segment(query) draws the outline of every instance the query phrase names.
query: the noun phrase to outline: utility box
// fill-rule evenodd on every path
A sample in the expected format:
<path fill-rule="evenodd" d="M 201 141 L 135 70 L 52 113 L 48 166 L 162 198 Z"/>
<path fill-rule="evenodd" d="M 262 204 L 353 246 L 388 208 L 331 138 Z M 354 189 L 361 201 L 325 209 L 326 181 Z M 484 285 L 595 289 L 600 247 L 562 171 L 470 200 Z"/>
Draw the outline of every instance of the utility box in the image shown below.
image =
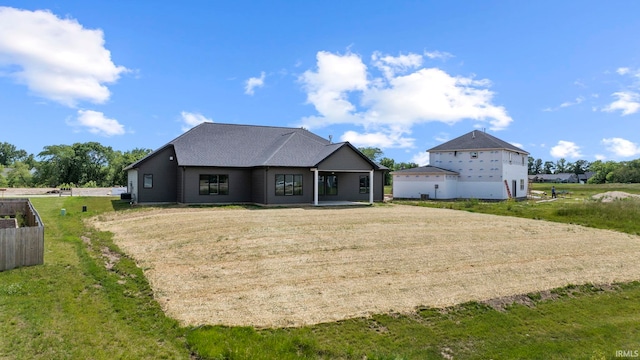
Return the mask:
<path fill-rule="evenodd" d="M 426 201 L 424 200 L 429 200 L 429 194 L 421 194 L 421 200 Z"/>

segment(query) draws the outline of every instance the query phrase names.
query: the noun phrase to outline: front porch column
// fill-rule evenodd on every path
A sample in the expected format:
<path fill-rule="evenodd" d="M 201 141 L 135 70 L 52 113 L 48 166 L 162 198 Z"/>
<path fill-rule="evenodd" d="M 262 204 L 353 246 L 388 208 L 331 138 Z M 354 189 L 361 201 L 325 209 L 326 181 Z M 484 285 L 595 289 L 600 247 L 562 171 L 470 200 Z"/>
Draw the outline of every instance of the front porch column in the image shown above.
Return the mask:
<path fill-rule="evenodd" d="M 369 173 L 369 200 L 370 204 L 373 204 L 374 202 L 374 185 L 373 187 L 374 181 L 374 171 L 372 168 Z"/>
<path fill-rule="evenodd" d="M 319 186 L 318 181 L 318 170 L 316 167 L 314 170 L 313 168 L 314 174 L 314 206 L 317 206 L 318 204 L 318 190 Z"/>

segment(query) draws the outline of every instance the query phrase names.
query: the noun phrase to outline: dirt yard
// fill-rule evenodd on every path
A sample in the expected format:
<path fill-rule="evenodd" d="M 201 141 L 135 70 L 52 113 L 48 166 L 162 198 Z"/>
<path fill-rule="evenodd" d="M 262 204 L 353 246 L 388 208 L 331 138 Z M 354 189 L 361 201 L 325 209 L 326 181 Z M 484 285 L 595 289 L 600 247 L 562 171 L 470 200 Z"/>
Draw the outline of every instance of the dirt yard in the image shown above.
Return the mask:
<path fill-rule="evenodd" d="M 640 237 L 570 225 L 457 211 L 394 205 L 355 208 L 229 209 L 222 208 L 145 210 L 134 212 L 121 212 L 109 218 L 93 219 L 96 227 L 114 232 L 116 244 L 137 260 L 154 288 L 156 298 L 168 314 L 184 324 L 196 325 L 203 324 L 245 325 L 260 327 L 286 327 L 326 322 L 378 313 L 413 311 L 417 306 L 443 307 L 472 300 L 481 300 L 560 287 L 568 284 L 605 283 L 640 279 Z"/>

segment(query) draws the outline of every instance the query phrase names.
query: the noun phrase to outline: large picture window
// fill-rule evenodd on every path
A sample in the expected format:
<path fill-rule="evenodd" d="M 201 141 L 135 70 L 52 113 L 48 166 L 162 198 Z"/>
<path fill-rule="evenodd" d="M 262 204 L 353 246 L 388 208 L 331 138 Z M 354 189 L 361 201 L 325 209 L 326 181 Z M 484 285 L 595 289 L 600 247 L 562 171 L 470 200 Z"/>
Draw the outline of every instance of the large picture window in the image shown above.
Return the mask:
<path fill-rule="evenodd" d="M 199 195 L 229 195 L 229 188 L 228 175 L 202 175 L 201 173 L 199 181 Z"/>
<path fill-rule="evenodd" d="M 276 174 L 275 179 L 275 192 L 276 196 L 294 196 L 303 195 L 303 176 L 300 174 Z"/>
<path fill-rule="evenodd" d="M 368 194 L 370 190 L 369 185 L 369 175 L 360 175 L 359 178 L 359 193 L 362 194 Z"/>
<path fill-rule="evenodd" d="M 327 195 L 338 195 L 338 183 L 336 175 L 320 175 L 318 178 L 318 195 L 322 196 Z"/>
<path fill-rule="evenodd" d="M 152 188 L 153 186 L 153 175 L 151 174 L 144 174 L 143 177 L 143 188 L 148 189 Z"/>

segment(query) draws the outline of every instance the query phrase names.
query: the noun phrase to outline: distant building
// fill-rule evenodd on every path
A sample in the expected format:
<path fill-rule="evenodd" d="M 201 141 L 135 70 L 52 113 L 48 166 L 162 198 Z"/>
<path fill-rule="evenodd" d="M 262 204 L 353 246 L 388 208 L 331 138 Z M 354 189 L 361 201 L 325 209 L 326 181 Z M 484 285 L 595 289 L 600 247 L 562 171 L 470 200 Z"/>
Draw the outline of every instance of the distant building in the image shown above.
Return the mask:
<path fill-rule="evenodd" d="M 542 174 L 528 175 L 529 181 L 539 183 L 587 183 L 588 179 L 595 175 L 595 172 L 587 172 L 583 174 L 566 173 L 548 174 Z"/>
<path fill-rule="evenodd" d="M 393 180 L 393 192 L 394 198 L 433 199 L 446 199 L 469 198 L 492 200 L 503 200 L 511 198 L 526 198 L 528 191 L 527 171 L 528 167 L 528 152 L 482 131 L 476 130 L 444 143 L 428 150 L 431 165 L 392 172 Z"/>

